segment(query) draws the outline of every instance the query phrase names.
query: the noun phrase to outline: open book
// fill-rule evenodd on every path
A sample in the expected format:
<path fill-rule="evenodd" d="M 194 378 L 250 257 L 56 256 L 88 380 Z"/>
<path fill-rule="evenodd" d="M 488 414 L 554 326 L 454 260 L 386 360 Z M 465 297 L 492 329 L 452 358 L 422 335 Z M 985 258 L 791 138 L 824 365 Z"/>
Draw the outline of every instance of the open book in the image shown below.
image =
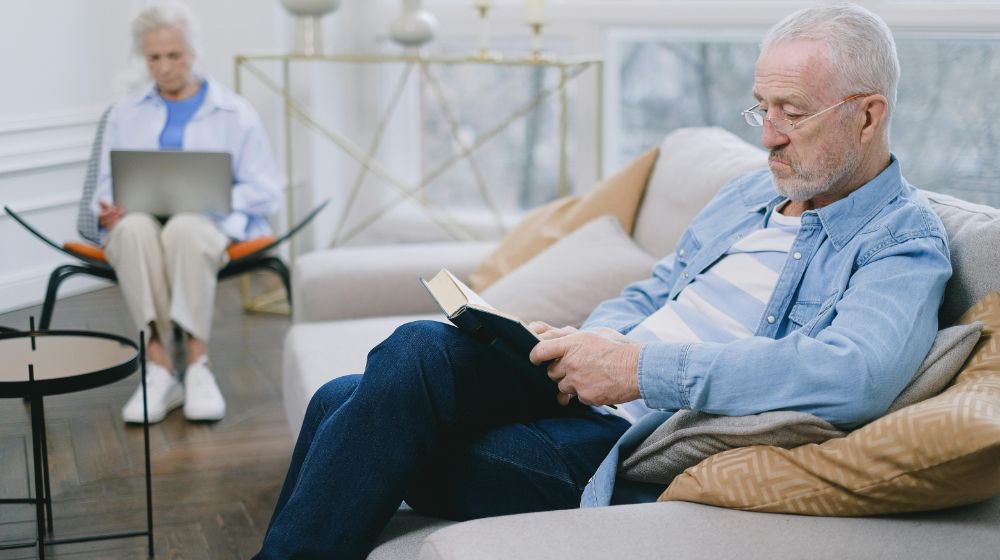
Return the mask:
<path fill-rule="evenodd" d="M 453 324 L 487 346 L 497 357 L 505 362 L 519 374 L 524 376 L 524 381 L 543 389 L 554 395 L 558 392 L 557 384 L 548 377 L 546 365 L 535 365 L 530 362 L 529 355 L 532 349 L 540 340 L 527 326 L 516 317 L 497 310 L 447 270 L 443 269 L 429 281 L 421 278 L 423 284 L 448 318 Z"/>

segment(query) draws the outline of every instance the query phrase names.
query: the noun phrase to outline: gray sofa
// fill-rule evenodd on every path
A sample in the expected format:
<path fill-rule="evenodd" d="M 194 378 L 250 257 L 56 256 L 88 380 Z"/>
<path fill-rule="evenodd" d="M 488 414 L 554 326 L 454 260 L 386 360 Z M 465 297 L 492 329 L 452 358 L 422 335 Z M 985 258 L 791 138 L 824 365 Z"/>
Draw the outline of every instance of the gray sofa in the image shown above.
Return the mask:
<path fill-rule="evenodd" d="M 647 504 L 517 515 L 457 523 L 422 517 L 403 507 L 391 522 L 369 559 L 528 559 L 573 558 L 577 560 L 680 558 L 687 560 L 730 558 L 1000 558 L 1000 496 L 979 504 L 936 512 L 868 518 L 830 518 L 744 512 L 682 502 Z M 335 376 L 363 371 L 366 352 L 404 322 L 419 318 L 442 319 L 416 278 L 431 276 L 444 266 L 463 278 L 496 246 L 492 243 L 440 243 L 349 248 L 313 253 L 299 259 L 293 272 L 294 322 L 286 338 L 283 371 L 283 397 L 292 433 L 297 434 L 308 400 L 318 387 Z M 765 166 L 766 153 L 719 128 L 679 129 L 665 138 L 631 237 L 650 256 L 660 257 L 671 250 L 688 222 L 730 176 Z M 936 194 L 928 194 L 951 235 L 955 276 L 951 281 L 941 313 L 943 327 L 990 290 L 1000 288 L 1000 211 Z"/>

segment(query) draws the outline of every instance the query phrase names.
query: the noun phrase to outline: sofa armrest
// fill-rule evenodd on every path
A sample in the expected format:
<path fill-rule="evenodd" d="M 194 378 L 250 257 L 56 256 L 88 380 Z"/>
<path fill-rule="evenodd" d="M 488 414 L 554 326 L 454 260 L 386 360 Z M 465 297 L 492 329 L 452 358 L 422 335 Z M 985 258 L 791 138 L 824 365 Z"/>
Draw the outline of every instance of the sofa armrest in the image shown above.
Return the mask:
<path fill-rule="evenodd" d="M 496 247 L 496 241 L 484 242 L 450 242 L 348 247 L 310 253 L 297 258 L 292 275 L 293 303 L 293 317 L 296 322 L 328 321 L 375 316 L 432 313 L 438 309 L 417 278 L 430 278 L 442 268 L 446 268 L 466 281 L 474 268 Z"/>

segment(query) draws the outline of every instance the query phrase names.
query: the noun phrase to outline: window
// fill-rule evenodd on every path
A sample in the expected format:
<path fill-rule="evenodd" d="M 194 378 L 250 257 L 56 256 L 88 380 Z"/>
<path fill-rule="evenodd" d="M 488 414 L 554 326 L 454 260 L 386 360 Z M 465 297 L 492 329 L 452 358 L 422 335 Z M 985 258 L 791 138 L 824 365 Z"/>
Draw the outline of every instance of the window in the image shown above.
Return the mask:
<path fill-rule="evenodd" d="M 905 178 L 920 188 L 951 194 L 970 201 L 1000 207 L 1000 107 L 995 96 L 1000 87 L 1000 36 L 945 36 L 897 32 L 897 44 L 902 70 L 897 107 L 892 121 L 891 146 L 901 162 Z M 756 144 L 761 131 L 746 126 L 739 112 L 752 104 L 753 66 L 757 55 L 759 36 L 736 36 L 719 32 L 681 33 L 664 30 L 626 31 L 610 32 L 608 53 L 609 101 L 607 156 L 610 169 L 619 167 L 644 150 L 658 143 L 667 132 L 682 126 L 721 126 Z"/>

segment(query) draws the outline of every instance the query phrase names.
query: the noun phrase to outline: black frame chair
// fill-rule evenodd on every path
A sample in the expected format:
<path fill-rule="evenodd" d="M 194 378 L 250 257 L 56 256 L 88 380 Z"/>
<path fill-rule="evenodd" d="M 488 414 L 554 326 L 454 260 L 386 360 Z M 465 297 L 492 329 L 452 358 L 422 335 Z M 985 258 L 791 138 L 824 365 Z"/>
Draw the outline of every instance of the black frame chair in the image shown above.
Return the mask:
<path fill-rule="evenodd" d="M 65 279 L 81 274 L 102 278 L 117 283 L 117 276 L 112 266 L 106 262 L 70 250 L 56 243 L 33 227 L 5 204 L 4 209 L 11 218 L 44 243 L 64 254 L 76 259 L 78 263 L 63 264 L 55 268 L 49 277 L 38 330 L 49 330 L 59 287 Z M 255 270 L 270 270 L 279 275 L 286 291 L 287 299 L 291 306 L 292 296 L 289 271 L 286 265 L 278 256 L 267 254 L 268 251 L 282 243 L 306 226 L 329 202 L 328 198 L 311 211 L 289 230 L 269 243 L 248 254 L 232 260 L 217 273 L 220 280 Z"/>

